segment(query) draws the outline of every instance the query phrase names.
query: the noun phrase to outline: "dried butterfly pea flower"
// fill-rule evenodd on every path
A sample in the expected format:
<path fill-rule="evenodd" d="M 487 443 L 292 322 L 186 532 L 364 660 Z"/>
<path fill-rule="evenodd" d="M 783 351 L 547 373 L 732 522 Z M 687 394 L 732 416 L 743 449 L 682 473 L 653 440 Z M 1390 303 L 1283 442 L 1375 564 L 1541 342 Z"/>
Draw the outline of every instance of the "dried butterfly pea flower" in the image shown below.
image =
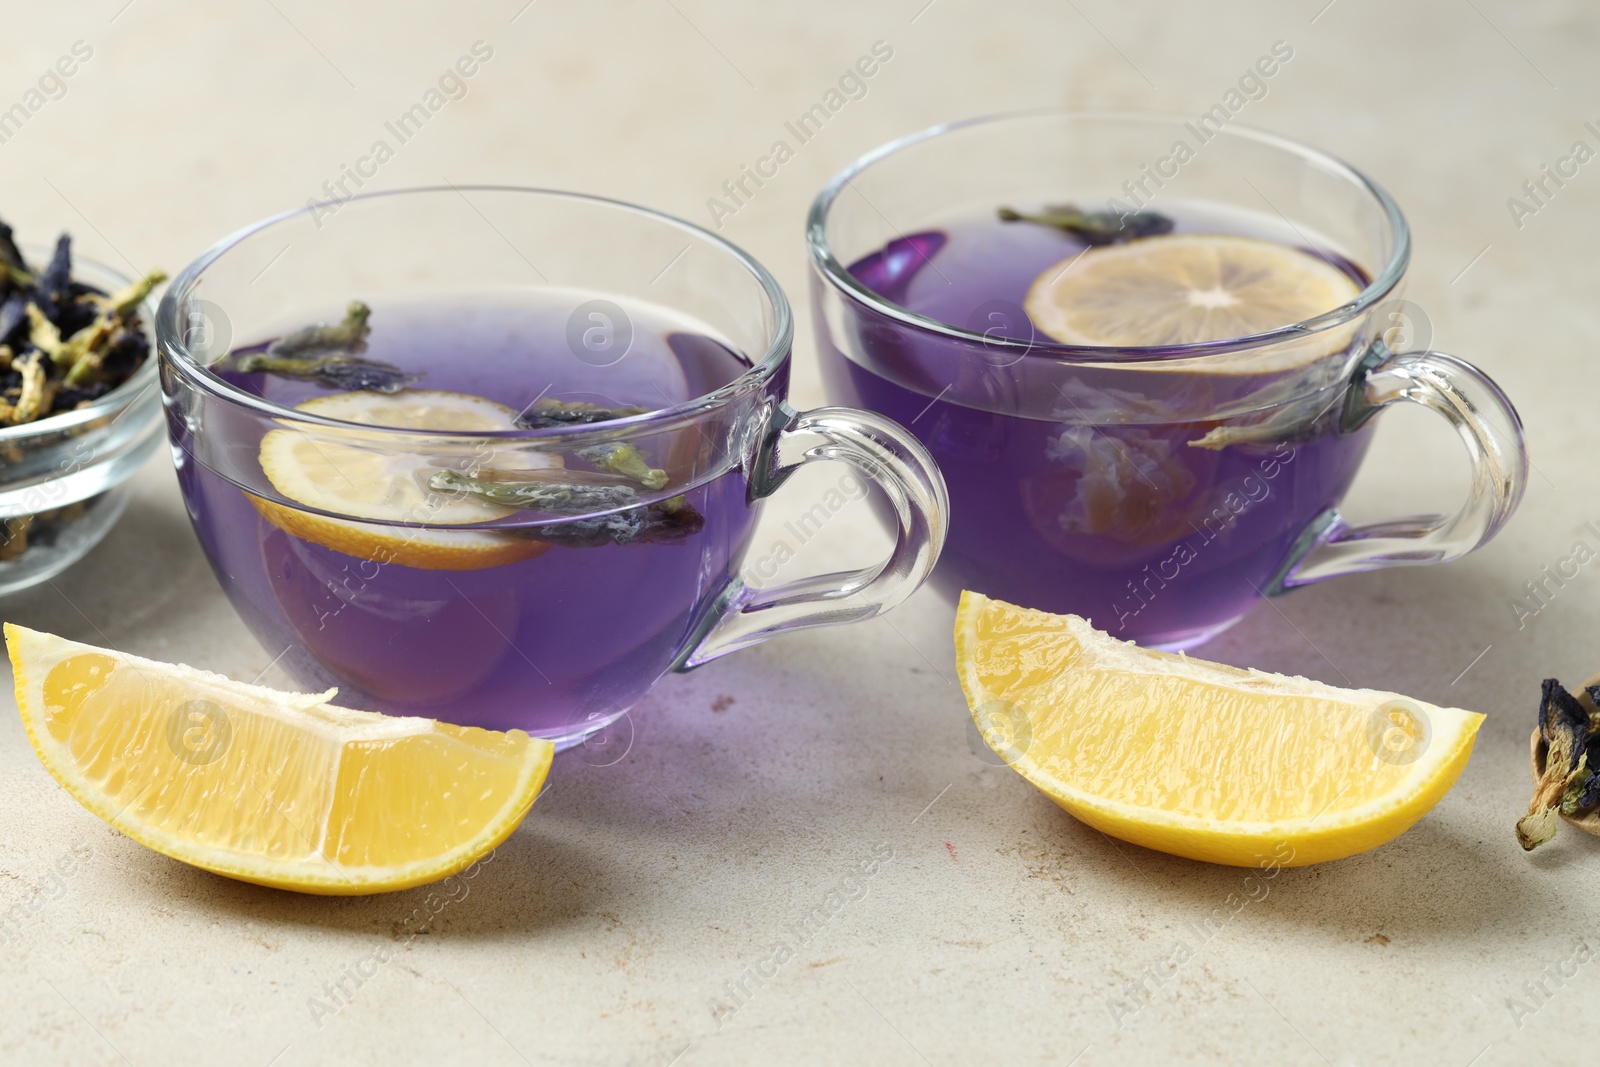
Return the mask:
<path fill-rule="evenodd" d="M 107 298 L 100 298 L 101 310 L 93 320 L 64 339 L 59 326 L 37 302 L 29 301 L 23 307 L 30 326 L 29 343 L 48 356 L 68 384 L 79 387 L 87 384 L 99 373 L 104 359 L 119 337 L 129 333 L 127 322 L 133 311 L 166 276 L 163 271 L 152 271 L 143 278 Z"/>
<path fill-rule="evenodd" d="M 657 490 L 664 488 L 668 482 L 668 474 L 662 469 L 652 467 L 636 446 L 628 443 L 592 446 L 574 450 L 579 457 L 601 469 L 632 478 L 648 489 Z"/>
<path fill-rule="evenodd" d="M 126 381 L 149 357 L 149 342 L 138 322 L 138 308 L 166 275 L 156 270 L 109 297 L 94 286 L 73 279 L 72 241 L 66 234 L 57 240 L 49 262 L 41 272 L 28 267 L 8 225 L 0 221 L 0 376 L 0 423 L 13 425 L 32 422 L 92 401 Z M 21 462 L 22 455 L 2 454 L 0 462 Z"/>
<path fill-rule="evenodd" d="M 12 227 L 0 221 L 0 274 L 4 282 L 19 287 L 32 287 L 35 281 L 34 276 L 29 269 L 21 252 L 14 240 Z"/>
<path fill-rule="evenodd" d="M 1140 211 L 1128 214 L 1106 211 L 1083 211 L 1074 205 L 1046 205 L 1041 212 L 1033 214 L 1019 212 L 1007 207 L 998 208 L 997 215 L 1002 222 L 1025 222 L 1057 228 L 1092 246 L 1106 245 L 1170 232 L 1175 225 L 1171 218 L 1154 212 Z"/>
<path fill-rule="evenodd" d="M 632 480 L 621 475 L 603 471 L 592 471 L 563 467 L 543 467 L 528 469 L 498 467 L 494 468 L 480 468 L 473 474 L 477 479 L 493 483 L 512 483 L 531 482 L 535 483 L 588 486 L 615 486 L 632 487 Z"/>
<path fill-rule="evenodd" d="M 646 413 L 650 409 L 635 407 L 610 408 L 582 402 L 564 402 L 556 400 L 538 400 L 515 420 L 520 427 L 531 429 L 542 429 L 563 426 L 590 425 Z M 630 443 L 608 443 L 575 449 L 577 456 L 603 470 L 629 477 L 648 489 L 657 490 L 667 486 L 668 476 L 664 470 L 653 467 L 636 446 Z"/>
<path fill-rule="evenodd" d="M 676 543 L 701 530 L 704 525 L 703 517 L 680 498 L 674 498 L 678 503 L 669 509 L 666 501 L 632 508 L 623 511 L 521 530 L 522 535 L 542 542 L 569 547 L 598 547 L 610 544 L 625 545 L 633 543 Z"/>
<path fill-rule="evenodd" d="M 1543 681 L 1538 725 L 1533 741 L 1533 761 L 1536 777 L 1534 792 L 1527 814 L 1516 823 L 1517 837 L 1523 848 L 1529 851 L 1555 836 L 1558 815 L 1584 825 L 1600 803 L 1600 752 L 1600 724 L 1593 710 L 1600 695 L 1600 686 L 1586 686 L 1582 698 L 1573 696 L 1554 678 Z"/>
<path fill-rule="evenodd" d="M 535 481 L 509 482 L 470 477 L 458 471 L 445 469 L 430 476 L 429 485 L 436 490 L 464 492 L 488 502 L 507 507 L 558 514 L 582 515 L 591 512 L 630 507 L 638 503 L 638 492 L 629 485 L 584 485 L 567 482 Z"/>
<path fill-rule="evenodd" d="M 517 472 L 540 476 L 524 481 L 505 480 L 511 472 L 482 470 L 476 478 L 448 468 L 434 473 L 429 480 L 430 487 L 440 491 L 463 492 L 502 506 L 547 513 L 580 515 L 571 521 L 521 529 L 519 535 L 564 547 L 597 547 L 610 544 L 651 543 L 675 543 L 703 529 L 704 518 L 681 496 L 645 505 L 638 504 L 638 491 L 626 484 L 599 484 L 553 480 L 560 475 L 582 477 L 584 472 L 557 471 Z M 595 511 L 606 511 L 598 515 L 586 514 Z"/>
<path fill-rule="evenodd" d="M 348 305 L 345 318 L 339 324 L 322 324 L 305 327 L 276 340 L 266 350 L 271 357 L 303 359 L 335 352 L 358 353 L 365 350 L 370 328 L 368 321 L 372 310 L 362 301 L 354 300 Z"/>
<path fill-rule="evenodd" d="M 19 343 L 26 342 L 26 335 L 19 330 L 28 319 L 27 311 L 28 301 L 21 293 L 14 293 L 0 305 L 0 342 L 10 343 L 14 340 L 13 335 L 18 334 L 15 340 Z"/>
<path fill-rule="evenodd" d="M 326 356 L 311 358 L 272 356 L 270 347 L 268 353 L 240 356 L 234 364 L 238 371 L 248 373 L 260 372 L 312 381 L 325 387 L 350 391 L 367 391 L 392 394 L 420 381 L 423 375 L 407 373 L 390 363 L 351 356 Z"/>
<path fill-rule="evenodd" d="M 56 362 L 66 365 L 68 369 L 63 380 L 71 386 L 79 387 L 88 383 L 99 373 L 102 360 L 110 349 L 112 338 L 121 328 L 117 319 L 106 317 L 96 319 L 93 323 L 73 334 L 64 344 Z"/>
<path fill-rule="evenodd" d="M 13 407 L 11 423 L 18 424 L 34 421 L 49 409 L 52 390 L 52 384 L 45 373 L 42 353 L 34 352 L 21 364 L 22 386 L 20 394 Z"/>
<path fill-rule="evenodd" d="M 45 270 L 37 279 L 37 287 L 41 305 L 52 319 L 58 318 L 62 308 L 72 300 L 72 264 L 70 235 L 62 234 L 59 238 L 52 258 Z"/>
<path fill-rule="evenodd" d="M 362 301 L 351 301 L 341 323 L 312 325 L 295 331 L 269 344 L 264 351 L 235 356 L 233 365 L 235 370 L 245 373 L 263 373 L 309 381 L 327 388 L 348 391 L 366 391 L 390 394 L 396 393 L 422 380 L 423 375 L 410 373 L 388 362 L 364 358 L 356 354 L 366 350 L 371 309 Z"/>
<path fill-rule="evenodd" d="M 167 279 L 167 274 L 163 271 L 156 269 L 107 297 L 103 298 L 102 315 L 109 315 L 118 319 L 125 319 L 146 299 L 156 286 Z"/>
<path fill-rule="evenodd" d="M 56 389 L 54 400 L 55 409 L 63 411 L 78 408 L 94 401 L 110 392 L 113 387 L 105 380 L 82 387 L 73 386 L 62 383 Z"/>
<path fill-rule="evenodd" d="M 29 342 L 55 362 L 61 363 L 60 355 L 64 346 L 58 327 L 44 313 L 37 304 L 30 301 L 24 307 L 30 325 Z"/>
<path fill-rule="evenodd" d="M 421 381 L 423 375 L 404 372 L 396 366 L 386 362 L 354 357 L 317 359 L 313 374 L 316 380 L 331 387 L 351 391 L 366 391 L 393 394 Z"/>
<path fill-rule="evenodd" d="M 149 354 L 150 341 L 143 331 L 123 329 L 114 333 L 109 344 L 101 355 L 99 380 L 83 387 L 87 389 L 110 388 L 126 380 L 145 360 Z"/>
<path fill-rule="evenodd" d="M 677 543 L 689 536 L 700 532 L 704 526 L 704 519 L 696 509 L 689 505 L 683 495 L 649 505 L 645 528 L 639 538 L 656 543 Z"/>
<path fill-rule="evenodd" d="M 520 532 L 528 538 L 555 545 L 574 548 L 599 547 L 611 544 L 627 544 L 636 540 L 644 528 L 644 508 L 633 508 L 626 511 L 578 519 L 562 523 L 526 529 Z"/>
<path fill-rule="evenodd" d="M 63 379 L 69 386 L 82 387 L 92 382 L 100 373 L 106 357 L 131 333 L 126 326 L 128 316 L 167 275 L 159 270 L 150 272 L 143 278 L 104 299 L 100 312 L 90 323 L 77 330 L 51 354 L 56 363 L 67 368 Z"/>
<path fill-rule="evenodd" d="M 639 407 L 625 407 L 609 408 L 585 402 L 565 402 L 553 399 L 539 399 L 518 417 L 517 421 L 520 426 L 530 429 L 541 429 L 559 426 L 584 425 L 616 420 L 646 413 L 650 409 Z"/>

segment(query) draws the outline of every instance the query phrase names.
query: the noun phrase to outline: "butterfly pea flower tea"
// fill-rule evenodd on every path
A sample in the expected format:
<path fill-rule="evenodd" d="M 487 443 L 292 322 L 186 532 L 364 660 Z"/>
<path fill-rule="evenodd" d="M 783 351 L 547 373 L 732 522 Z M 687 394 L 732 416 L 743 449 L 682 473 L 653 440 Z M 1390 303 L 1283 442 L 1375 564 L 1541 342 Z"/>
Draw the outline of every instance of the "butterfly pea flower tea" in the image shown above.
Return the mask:
<path fill-rule="evenodd" d="M 800 416 L 787 407 L 789 309 L 765 270 L 717 237 L 646 210 L 570 194 L 508 189 L 440 189 L 346 200 L 333 221 L 296 211 L 229 239 L 177 279 L 161 314 L 170 435 L 194 529 L 232 604 L 270 652 L 308 688 L 339 687 L 341 705 L 533 734 L 573 745 L 625 713 L 663 676 L 795 627 L 867 618 L 909 594 L 930 568 L 943 534 L 942 483 L 920 445 L 883 419 L 842 409 Z M 863 470 L 905 522 L 892 559 L 882 567 L 755 591 L 740 576 L 761 504 L 796 466 L 825 454 Z M 306 239 L 264 273 L 256 258 L 297 235 Z M 179 326 L 211 317 L 201 345 Z"/>
<path fill-rule="evenodd" d="M 1125 189 L 1147 159 L 1186 135 L 1180 118 L 1033 112 L 943 126 L 878 149 L 837 177 L 814 202 L 808 226 L 816 329 L 825 382 L 833 399 L 879 412 L 909 427 L 937 459 L 953 497 L 950 540 L 933 581 L 952 597 L 964 588 L 1045 611 L 1082 615 L 1114 636 L 1168 648 L 1192 647 L 1233 624 L 1264 596 L 1351 571 L 1456 558 L 1494 535 L 1520 499 L 1526 469 L 1517 414 L 1492 382 L 1453 356 L 1392 352 L 1383 338 L 1410 252 L 1405 221 L 1387 194 L 1353 169 L 1312 149 L 1234 126 L 1215 133 L 1172 178 L 1130 205 Z M 1400 399 L 1419 401 L 1457 424 L 1479 469 L 1469 501 L 1459 512 L 1352 529 L 1339 510 L 1372 439 L 1375 413 Z"/>

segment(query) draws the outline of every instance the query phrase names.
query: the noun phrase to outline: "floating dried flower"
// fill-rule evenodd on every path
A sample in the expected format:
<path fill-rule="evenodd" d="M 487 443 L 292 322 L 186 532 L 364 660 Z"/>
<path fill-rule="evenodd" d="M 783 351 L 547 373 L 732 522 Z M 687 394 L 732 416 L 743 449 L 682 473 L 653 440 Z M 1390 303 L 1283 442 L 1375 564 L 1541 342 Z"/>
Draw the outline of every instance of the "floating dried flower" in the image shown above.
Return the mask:
<path fill-rule="evenodd" d="M 409 373 L 388 362 L 363 358 L 358 354 L 366 350 L 371 309 L 362 301 L 352 301 L 348 306 L 345 318 L 338 324 L 316 324 L 299 329 L 269 344 L 263 352 L 241 354 L 235 357 L 234 369 L 246 373 L 263 373 L 309 381 L 327 388 L 349 391 L 366 391 L 390 394 L 398 392 L 422 380 L 422 375 Z"/>
<path fill-rule="evenodd" d="M 569 547 L 597 547 L 610 544 L 651 543 L 675 543 L 703 529 L 704 519 L 682 496 L 648 504 L 638 504 L 638 492 L 629 484 L 595 484 L 593 474 L 584 481 L 555 481 L 556 476 L 582 477 L 584 472 L 552 470 L 517 472 L 536 476 L 523 481 L 507 480 L 510 472 L 481 470 L 475 478 L 448 468 L 432 474 L 428 485 L 439 491 L 464 492 L 502 506 L 553 514 L 584 516 L 565 522 L 518 530 L 522 535 L 542 542 Z"/>
<path fill-rule="evenodd" d="M 1027 222 L 1059 229 L 1092 246 L 1111 244 L 1170 232 L 1174 226 L 1172 218 L 1154 212 L 1140 211 L 1127 214 L 1108 211 L 1083 211 L 1074 205 L 1047 205 L 1040 213 L 1023 213 L 1007 207 L 999 208 L 997 214 L 1002 222 Z"/>
<path fill-rule="evenodd" d="M 311 381 L 328 388 L 350 391 L 365 391 L 392 394 L 419 382 L 423 376 L 404 372 L 394 364 L 352 356 L 324 356 L 312 358 L 273 356 L 269 353 L 239 356 L 235 364 L 237 370 L 248 373 L 260 372 Z"/>
<path fill-rule="evenodd" d="M 630 485 L 598 486 L 540 480 L 513 482 L 474 478 L 455 470 L 436 471 L 429 479 L 429 486 L 440 491 L 463 492 L 501 506 L 548 513 L 577 515 L 638 505 L 638 492 Z"/>
<path fill-rule="evenodd" d="M 556 400 L 539 400 L 517 417 L 517 425 L 531 429 L 542 429 L 563 426 L 592 425 L 646 413 L 649 409 L 637 407 L 610 408 L 583 402 L 564 402 Z M 636 446 L 630 443 L 608 443 L 576 449 L 574 454 L 601 469 L 629 477 L 647 489 L 658 490 L 668 485 L 668 475 L 663 469 L 653 467 Z"/>
<path fill-rule="evenodd" d="M 362 301 L 354 300 L 348 305 L 345 318 L 339 324 L 322 324 L 305 327 L 274 341 L 266 350 L 271 357 L 303 359 L 334 352 L 357 353 L 365 350 L 370 329 L 369 320 L 371 309 Z"/>

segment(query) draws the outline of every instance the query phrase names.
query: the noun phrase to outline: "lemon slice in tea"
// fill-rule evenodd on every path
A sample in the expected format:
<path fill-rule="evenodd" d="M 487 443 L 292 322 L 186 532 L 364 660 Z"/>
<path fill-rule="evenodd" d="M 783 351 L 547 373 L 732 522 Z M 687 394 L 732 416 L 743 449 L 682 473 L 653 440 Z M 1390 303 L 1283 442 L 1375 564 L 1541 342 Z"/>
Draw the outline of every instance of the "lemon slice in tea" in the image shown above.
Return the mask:
<path fill-rule="evenodd" d="M 958 608 L 955 633 L 958 675 L 980 732 L 1006 762 L 1070 814 L 1113 837 L 1189 858 L 1238 866 L 1295 866 L 1341 858 L 1382 845 L 1410 828 L 1449 791 L 1468 761 L 1483 715 L 1378 691 L 1337 688 L 1306 679 L 1242 669 L 1140 647 L 1099 632 L 1081 618 L 1034 611 L 964 591 Z"/>
<path fill-rule="evenodd" d="M 312 894 L 361 894 L 401 889 L 445 878 L 488 854 L 518 826 L 540 791 L 553 757 L 553 744 L 516 730 L 505 733 L 339 708 L 326 702 L 332 696 L 284 693 L 180 665 L 156 662 L 7 624 L 4 629 L 20 711 L 31 744 L 44 766 L 80 803 L 122 833 L 169 857 L 232 878 Z"/>
<path fill-rule="evenodd" d="M 1235 235 L 1186 234 L 1157 236 L 1093 248 L 1046 269 L 1032 283 L 1023 306 L 1038 330 L 1061 343 L 1089 346 L 1175 346 L 1245 337 L 1301 322 L 1335 310 L 1360 294 L 1355 280 L 1328 261 L 1295 248 L 1265 240 Z M 1312 346 L 1296 341 L 1290 365 L 1334 351 L 1349 341 L 1350 329 L 1331 329 Z"/>
<path fill-rule="evenodd" d="M 297 406 L 298 411 L 375 427 L 370 434 L 357 429 L 273 430 L 263 437 L 259 461 L 270 483 L 287 499 L 350 518 L 331 518 L 252 496 L 252 502 L 269 522 L 291 534 L 353 556 L 423 569 L 468 571 L 535 557 L 548 549 L 546 544 L 501 531 L 439 529 L 443 526 L 490 522 L 516 512 L 463 494 L 442 493 L 427 486 L 431 474 L 464 462 L 458 446 L 421 437 L 397 445 L 381 428 L 459 432 L 515 431 L 517 411 L 482 397 L 443 391 L 409 390 L 398 393 L 350 392 L 314 398 Z M 507 465 L 522 469 L 560 467 L 560 456 L 523 449 Z M 357 519 L 429 524 L 425 526 L 388 526 Z M 494 457 L 474 456 L 474 460 L 488 467 Z"/>

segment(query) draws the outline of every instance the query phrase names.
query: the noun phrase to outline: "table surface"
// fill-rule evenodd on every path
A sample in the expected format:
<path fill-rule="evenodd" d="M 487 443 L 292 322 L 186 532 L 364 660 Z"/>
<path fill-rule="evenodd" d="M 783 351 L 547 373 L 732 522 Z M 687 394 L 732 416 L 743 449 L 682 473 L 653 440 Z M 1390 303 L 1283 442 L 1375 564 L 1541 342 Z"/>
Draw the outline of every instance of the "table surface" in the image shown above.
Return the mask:
<path fill-rule="evenodd" d="M 1579 1015 L 1598 985 L 1600 843 L 1570 830 L 1530 857 L 1511 832 L 1528 799 L 1526 741 L 1543 676 L 1575 682 L 1600 666 L 1598 579 L 1585 567 L 1535 617 L 1519 620 L 1512 603 L 1600 519 L 1592 437 L 1599 166 L 1584 167 L 1531 214 L 1507 205 L 1600 120 L 1600 11 L 1574 0 L 1430 2 L 996 3 L 991 0 L 737 4 L 699 0 L 323 5 L 297 0 L 202 6 L 150 0 L 97 0 L 12 11 L 0 42 L 0 110 L 19 100 L 76 41 L 93 53 L 0 149 L 0 213 L 34 239 L 70 229 L 85 252 L 129 268 L 179 267 L 224 233 L 317 195 L 478 40 L 494 50 L 467 88 L 382 166 L 375 187 L 480 181 L 587 189 L 708 222 L 707 202 L 880 39 L 894 57 L 722 230 L 773 269 L 800 310 L 794 396 L 802 406 L 823 401 L 807 321 L 802 215 L 816 188 L 865 149 L 951 117 L 1042 105 L 1208 110 L 1276 40 L 1295 53 L 1241 120 L 1321 145 L 1378 177 L 1407 208 L 1417 236 L 1409 294 L 1431 322 L 1434 346 L 1464 353 L 1496 377 L 1522 408 L 1535 467 L 1523 509 L 1497 541 L 1461 563 L 1343 579 L 1265 605 L 1205 650 L 1213 658 L 1477 709 L 1489 714 L 1459 785 L 1413 831 L 1368 855 L 1279 875 L 1263 899 L 1242 897 L 1243 873 L 1116 844 L 1069 818 L 1013 773 L 975 755 L 952 670 L 951 604 L 926 591 L 876 622 L 794 636 L 665 680 L 632 714 L 633 746 L 617 764 L 559 756 L 548 795 L 457 899 L 426 889 L 359 899 L 307 898 L 216 878 L 136 846 L 81 809 L 37 764 L 16 715 L 0 714 L 0 907 L 26 916 L 0 953 L 0 1059 L 7 1063 L 292 1065 L 322 1063 L 626 1064 L 1078 1062 L 1495 1063 L 1574 1062 L 1593 1042 Z M 158 455 L 137 477 L 137 496 L 111 536 L 71 572 L 2 606 L 7 620 L 250 679 L 272 660 L 232 613 L 191 535 L 167 458 Z M 1351 504 L 1357 519 L 1452 505 L 1467 484 L 1460 446 L 1436 419 L 1404 410 L 1387 416 Z M 835 519 L 794 566 L 827 567 L 859 552 L 874 523 L 859 504 Z M 775 501 L 757 545 L 821 491 L 812 480 Z M 431 916 L 420 935 L 401 932 L 420 907 Z M 871 878 L 847 878 L 876 855 Z"/>

